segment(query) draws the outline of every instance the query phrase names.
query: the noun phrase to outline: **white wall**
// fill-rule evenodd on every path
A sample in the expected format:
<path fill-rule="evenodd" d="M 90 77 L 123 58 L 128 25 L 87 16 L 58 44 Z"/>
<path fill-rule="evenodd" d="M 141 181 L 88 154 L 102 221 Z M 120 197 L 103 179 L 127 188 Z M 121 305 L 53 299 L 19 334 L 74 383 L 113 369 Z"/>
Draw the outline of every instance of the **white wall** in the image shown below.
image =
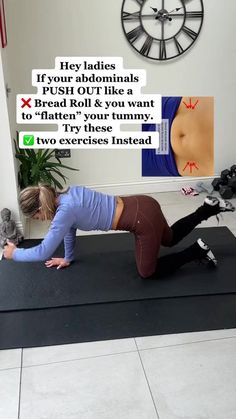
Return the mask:
<path fill-rule="evenodd" d="M 15 171 L 11 137 L 9 121 L 7 109 L 7 103 L 5 89 L 5 84 L 3 72 L 2 53 L 0 50 L 0 210 L 5 207 L 9 208 L 12 212 L 13 218 L 17 220 L 19 217 L 19 213 L 17 199 L 17 187 Z"/>
<path fill-rule="evenodd" d="M 55 56 L 123 56 L 125 68 L 146 68 L 148 84 L 144 91 L 166 95 L 188 95 L 195 96 L 206 95 L 215 97 L 215 169 L 216 173 L 236 162 L 236 142 L 234 137 L 236 53 L 235 28 L 236 4 L 235 0 L 227 0 L 227 9 L 222 11 L 222 0 L 205 0 L 205 17 L 201 34 L 194 47 L 187 53 L 177 60 L 164 63 L 151 62 L 143 58 L 130 47 L 123 34 L 120 20 L 121 0 L 39 0 L 7 0 L 8 39 L 9 43 L 7 54 L 13 83 L 11 87 L 13 92 L 9 103 L 11 120 L 15 121 L 15 98 L 13 94 L 34 92 L 31 83 L 31 70 L 35 68 L 53 68 Z M 64 164 L 70 164 L 80 169 L 78 173 L 68 173 L 70 178 L 69 182 L 106 187 L 109 191 L 129 184 L 134 191 L 144 192 L 150 181 L 154 190 L 175 188 L 170 178 L 165 185 L 162 178 L 141 178 L 141 152 L 137 150 L 100 151 L 82 150 L 74 150 L 71 159 L 66 159 Z M 157 185 L 158 179 L 162 183 Z"/>

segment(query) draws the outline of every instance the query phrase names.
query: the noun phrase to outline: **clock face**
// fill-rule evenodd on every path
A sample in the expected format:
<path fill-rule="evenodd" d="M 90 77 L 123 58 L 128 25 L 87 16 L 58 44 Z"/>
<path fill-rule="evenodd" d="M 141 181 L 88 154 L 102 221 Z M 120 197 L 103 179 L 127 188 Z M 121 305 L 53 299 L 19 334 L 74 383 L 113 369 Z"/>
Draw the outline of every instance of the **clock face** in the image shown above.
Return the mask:
<path fill-rule="evenodd" d="M 163 61 L 175 58 L 183 54 L 194 44 L 200 32 L 202 26 L 204 13 L 203 0 L 123 0 L 121 16 L 123 29 L 127 39 L 134 49 L 141 54 L 146 57 L 154 60 Z"/>

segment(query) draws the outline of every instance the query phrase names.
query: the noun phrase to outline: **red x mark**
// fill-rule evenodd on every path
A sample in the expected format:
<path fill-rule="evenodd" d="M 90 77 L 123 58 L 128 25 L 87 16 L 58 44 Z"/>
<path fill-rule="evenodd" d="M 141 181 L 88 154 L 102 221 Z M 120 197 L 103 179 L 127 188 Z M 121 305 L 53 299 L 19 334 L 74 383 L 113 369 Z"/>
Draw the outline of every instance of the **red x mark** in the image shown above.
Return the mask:
<path fill-rule="evenodd" d="M 31 108 L 31 105 L 28 103 L 33 99 L 30 98 L 26 100 L 23 98 L 20 99 L 24 102 L 23 103 L 21 107 L 22 108 L 24 108 L 26 106 L 30 108 Z"/>

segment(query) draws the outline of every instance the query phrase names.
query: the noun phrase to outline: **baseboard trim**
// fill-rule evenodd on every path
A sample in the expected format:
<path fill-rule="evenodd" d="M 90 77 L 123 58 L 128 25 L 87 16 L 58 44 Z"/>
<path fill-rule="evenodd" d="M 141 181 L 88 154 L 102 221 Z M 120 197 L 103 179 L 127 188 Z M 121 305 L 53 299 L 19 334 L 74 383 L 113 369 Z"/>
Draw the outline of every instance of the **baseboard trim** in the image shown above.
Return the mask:
<path fill-rule="evenodd" d="M 102 184 L 85 185 L 93 189 L 94 189 L 104 193 L 108 193 L 116 195 L 144 194 L 153 194 L 153 193 L 177 191 L 181 190 L 181 188 L 186 186 L 190 186 L 195 187 L 196 183 L 200 181 L 204 182 L 211 183 L 214 177 L 194 177 L 188 178 L 178 177 L 164 178 L 156 180 L 150 181 L 134 182 L 114 184 L 108 184 L 100 185 Z"/>

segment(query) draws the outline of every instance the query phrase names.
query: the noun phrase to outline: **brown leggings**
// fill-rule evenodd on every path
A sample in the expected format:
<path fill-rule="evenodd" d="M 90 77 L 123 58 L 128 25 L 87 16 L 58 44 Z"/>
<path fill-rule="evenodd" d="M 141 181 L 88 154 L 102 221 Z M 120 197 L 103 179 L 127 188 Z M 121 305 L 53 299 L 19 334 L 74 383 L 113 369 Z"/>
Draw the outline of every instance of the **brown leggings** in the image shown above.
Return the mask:
<path fill-rule="evenodd" d="M 125 230 L 133 233 L 135 237 L 135 253 L 137 269 L 141 277 L 147 278 L 155 273 L 157 266 L 157 261 L 161 244 L 162 245 L 167 246 L 171 246 L 173 235 L 173 231 L 169 226 L 163 214 L 159 204 L 154 198 L 142 195 L 136 195 L 138 196 L 122 197 L 124 204 L 124 208 L 117 226 L 117 230 Z"/>

